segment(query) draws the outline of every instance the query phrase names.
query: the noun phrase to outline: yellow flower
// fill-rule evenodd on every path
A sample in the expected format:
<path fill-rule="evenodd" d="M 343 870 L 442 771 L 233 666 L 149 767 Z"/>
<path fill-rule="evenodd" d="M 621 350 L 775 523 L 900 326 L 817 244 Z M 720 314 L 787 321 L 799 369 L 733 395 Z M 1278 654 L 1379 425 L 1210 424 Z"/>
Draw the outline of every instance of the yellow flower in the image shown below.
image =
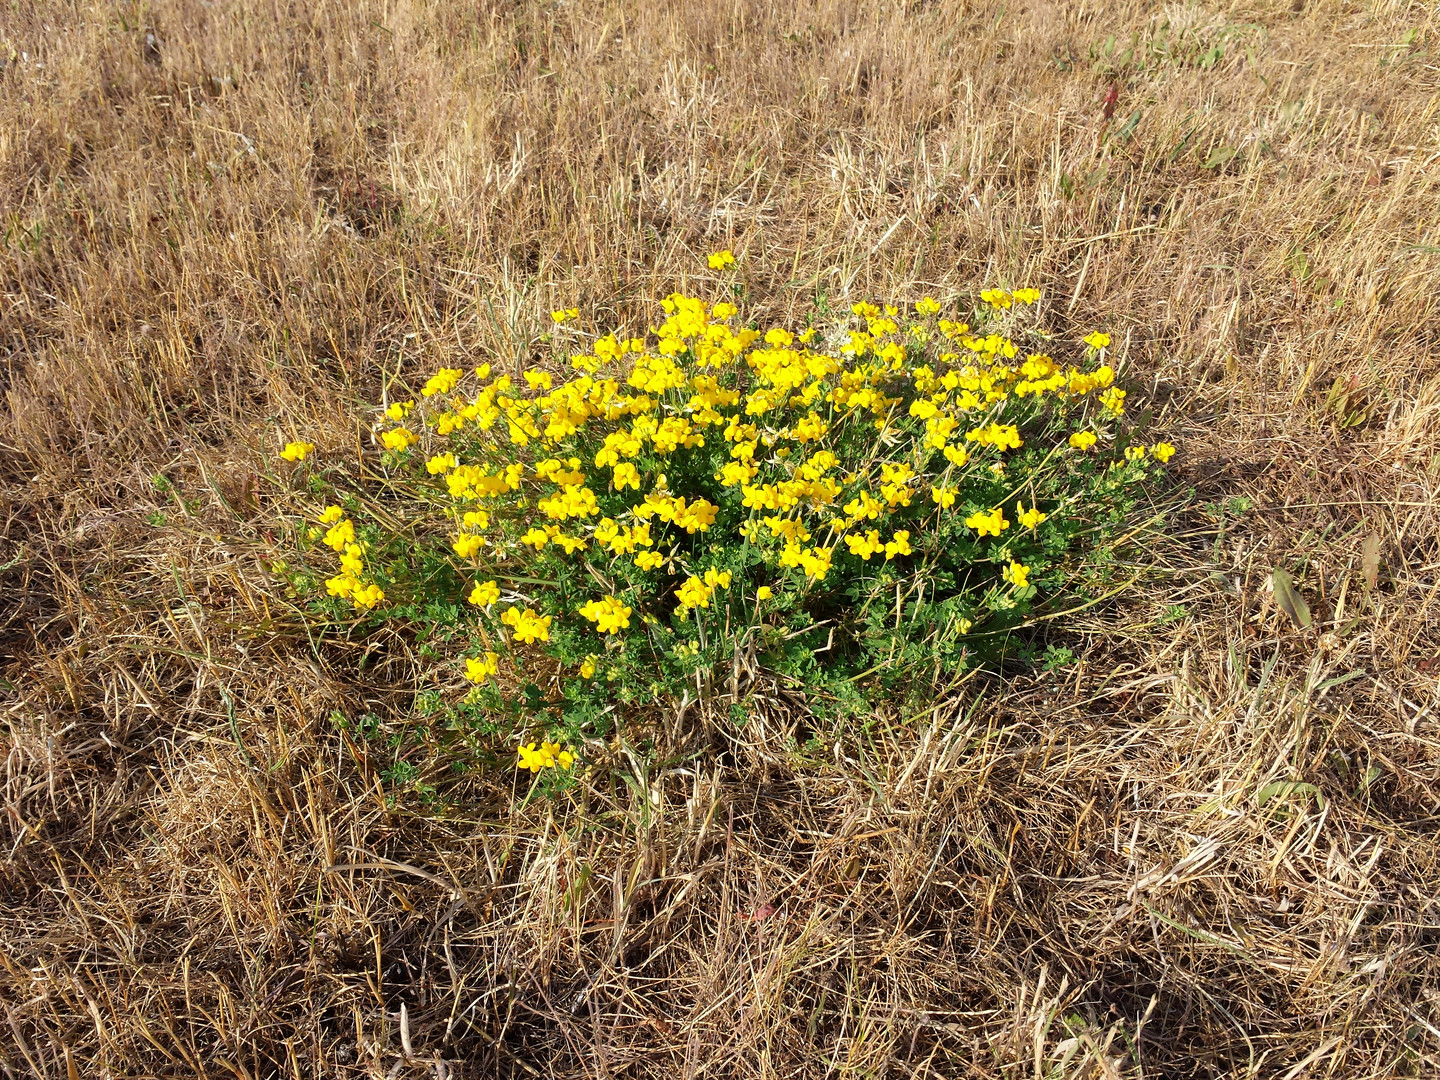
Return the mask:
<path fill-rule="evenodd" d="M 1040 299 L 1041 294 L 1038 290 L 1031 288 L 1022 288 L 1014 291 L 1012 295 L 1014 300 L 1028 305 L 1036 303 Z"/>
<path fill-rule="evenodd" d="M 549 640 L 549 632 L 553 617 L 548 615 L 541 615 L 528 608 L 517 608 L 513 607 L 506 610 L 501 617 L 501 621 L 513 629 L 515 638 L 524 645 L 538 641 L 545 642 Z"/>
<path fill-rule="evenodd" d="M 551 316 L 554 322 L 558 325 L 579 318 L 579 308 L 569 308 L 567 309 L 559 309 L 551 311 Z"/>
<path fill-rule="evenodd" d="M 1011 561 L 1008 566 L 1003 569 L 1002 574 L 1003 579 L 1017 588 L 1024 588 L 1028 583 L 1029 568 L 1021 563 Z"/>
<path fill-rule="evenodd" d="M 568 768 L 577 759 L 570 751 L 562 749 L 559 744 L 546 741 L 538 745 L 534 742 L 519 747 L 517 754 L 517 768 L 530 770 L 534 774 L 548 768 Z"/>
<path fill-rule="evenodd" d="M 1085 344 L 1097 350 L 1105 349 L 1110 345 L 1111 339 L 1109 335 L 1102 332 L 1096 331 L 1090 333 L 1083 339 Z"/>
<path fill-rule="evenodd" d="M 372 609 L 385 599 L 385 595 L 378 585 L 369 583 L 354 590 L 351 596 L 352 603 L 357 610 L 365 610 Z"/>
<path fill-rule="evenodd" d="M 757 589 L 756 596 L 757 600 L 762 601 L 766 601 L 773 598 L 773 590 L 768 586 L 761 586 Z"/>
<path fill-rule="evenodd" d="M 1114 416 L 1118 417 L 1124 413 L 1124 402 L 1127 395 L 1126 391 L 1112 386 L 1103 393 L 1099 399 L 1100 405 Z"/>
<path fill-rule="evenodd" d="M 1048 515 L 1039 511 L 1037 506 L 1032 506 L 1027 510 L 1023 503 L 1017 503 L 1017 514 L 1019 523 L 1023 528 L 1032 529 L 1047 519 Z"/>
<path fill-rule="evenodd" d="M 913 553 L 909 543 L 910 532 L 906 530 L 896 531 L 891 541 L 885 544 L 885 557 L 888 562 L 898 555 L 908 555 Z"/>
<path fill-rule="evenodd" d="M 1087 431 L 1080 431 L 1070 435 L 1068 441 L 1069 446 L 1077 450 L 1086 451 L 1093 447 L 1098 441 L 1097 437 L 1093 432 Z"/>
<path fill-rule="evenodd" d="M 958 492 L 958 488 L 938 485 L 931 488 L 932 499 L 943 508 L 948 508 L 954 505 Z"/>
<path fill-rule="evenodd" d="M 439 474 L 458 467 L 458 462 L 454 455 L 448 452 L 432 456 L 426 463 L 427 472 L 433 475 Z"/>
<path fill-rule="evenodd" d="M 731 265 L 735 262 L 735 257 L 731 251 L 727 249 L 722 251 L 710 254 L 707 259 L 709 268 L 715 270 L 721 270 Z"/>
<path fill-rule="evenodd" d="M 453 389 L 463 375 L 463 370 L 442 367 L 435 375 L 430 378 L 422 389 L 422 396 L 429 397 L 439 394 L 444 394 Z"/>
<path fill-rule="evenodd" d="M 950 446 L 946 446 L 943 451 L 944 455 L 949 462 L 957 467 L 963 467 L 969 460 L 969 452 L 962 448 Z"/>
<path fill-rule="evenodd" d="M 1162 463 L 1167 463 L 1176 452 L 1176 448 L 1167 442 L 1162 441 L 1154 445 L 1150 451 L 1155 458 Z"/>
<path fill-rule="evenodd" d="M 323 542 L 338 553 L 344 551 L 347 545 L 354 544 L 356 540 L 353 523 L 348 520 L 342 519 L 332 526 L 324 535 Z"/>
<path fill-rule="evenodd" d="M 809 580 L 823 581 L 827 574 L 832 562 L 833 548 L 816 548 L 812 547 L 804 550 L 800 556 L 799 565 Z"/>
<path fill-rule="evenodd" d="M 643 570 L 649 570 L 657 568 L 665 562 L 664 557 L 658 553 L 651 551 L 642 551 L 635 556 L 635 562 L 636 566 Z"/>
<path fill-rule="evenodd" d="M 498 671 L 498 655 L 494 652 L 488 652 L 479 658 L 471 657 L 466 659 L 466 667 L 465 678 L 475 683 L 481 683 Z"/>
<path fill-rule="evenodd" d="M 358 579 L 364 568 L 361 548 L 354 544 L 348 544 L 341 555 L 339 560 L 342 573 Z"/>
<path fill-rule="evenodd" d="M 579 667 L 578 673 L 581 678 L 586 679 L 590 679 L 595 675 L 597 668 L 597 657 L 593 654 L 587 656 Z"/>
<path fill-rule="evenodd" d="M 468 603 L 478 607 L 486 607 L 498 600 L 500 596 L 500 590 L 496 581 L 490 580 L 477 583 L 468 596 Z"/>
<path fill-rule="evenodd" d="M 628 487 L 638 490 L 642 484 L 640 474 L 636 466 L 628 462 L 622 462 L 614 466 L 612 477 L 613 485 L 618 492 Z"/>
<path fill-rule="evenodd" d="M 411 412 L 414 406 L 413 400 L 393 403 L 386 408 L 385 414 L 388 419 L 398 422 Z"/>
<path fill-rule="evenodd" d="M 341 597 L 349 597 L 355 589 L 359 587 L 360 583 L 348 574 L 341 574 L 326 580 L 327 593 L 332 596 Z"/>
<path fill-rule="evenodd" d="M 1136 461 L 1144 459 L 1147 453 L 1146 448 L 1141 444 L 1136 446 L 1129 446 L 1125 448 L 1125 457 L 1127 461 Z"/>
<path fill-rule="evenodd" d="M 927 295 L 920 300 L 915 305 L 915 309 L 920 315 L 927 316 L 935 314 L 940 310 L 940 304 L 932 298 Z"/>
<path fill-rule="evenodd" d="M 706 585 L 700 578 L 691 575 L 677 591 L 678 611 L 682 614 L 694 608 L 708 608 L 711 596 L 714 588 Z"/>
<path fill-rule="evenodd" d="M 597 632 L 614 634 L 630 626 L 630 615 L 633 609 L 612 596 L 607 596 L 602 599 L 589 601 L 578 609 L 580 614 L 589 621 L 595 622 Z"/>
<path fill-rule="evenodd" d="M 966 433 L 967 440 L 977 442 L 983 445 L 992 445 L 1001 450 L 1019 448 L 1022 444 L 1016 425 L 1002 425 L 993 421 L 987 426 L 976 428 Z"/>
<path fill-rule="evenodd" d="M 396 452 L 402 451 L 419 441 L 419 437 L 404 426 L 382 433 L 381 438 L 382 445 L 387 449 Z"/>
<path fill-rule="evenodd" d="M 317 517 L 317 521 L 322 524 L 330 525 L 340 520 L 344 515 L 343 509 L 337 505 L 331 505 L 326 507 L 322 513 Z"/>
<path fill-rule="evenodd" d="M 1007 291 L 997 289 L 983 290 L 980 297 L 983 302 L 990 304 L 996 310 L 1008 309 L 1012 303 L 1012 297 Z"/>
<path fill-rule="evenodd" d="M 279 455 L 282 459 L 292 462 L 298 462 L 302 461 L 315 450 L 314 444 L 300 441 L 293 441 L 286 444 Z"/>
<path fill-rule="evenodd" d="M 871 530 L 867 533 L 845 535 L 844 541 L 852 554 L 868 562 L 872 555 L 882 550 L 885 546 L 880 540 L 878 530 Z"/>
<path fill-rule="evenodd" d="M 451 545 L 460 558 L 471 559 L 480 551 L 484 543 L 483 538 L 477 535 L 461 533 L 457 536 Z"/>
<path fill-rule="evenodd" d="M 1003 509 L 998 507 L 988 512 L 977 512 L 969 516 L 965 521 L 966 526 L 977 531 L 979 536 L 992 535 L 997 536 L 1008 527 L 1010 523 L 1003 515 Z"/>

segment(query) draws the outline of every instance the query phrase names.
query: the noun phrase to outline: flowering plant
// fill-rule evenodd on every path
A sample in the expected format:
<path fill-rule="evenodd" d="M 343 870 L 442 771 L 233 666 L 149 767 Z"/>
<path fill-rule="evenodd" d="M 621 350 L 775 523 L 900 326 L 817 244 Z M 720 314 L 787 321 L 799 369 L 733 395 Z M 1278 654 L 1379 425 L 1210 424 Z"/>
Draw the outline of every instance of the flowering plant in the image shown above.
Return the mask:
<path fill-rule="evenodd" d="M 987 290 L 968 322 L 942 317 L 941 304 L 924 297 L 909 311 L 858 302 L 838 325 L 761 329 L 740 323 L 736 305 L 674 294 L 659 302 L 664 318 L 642 337 L 605 335 L 549 365 L 515 370 L 441 368 L 412 399 L 387 405 L 374 422 L 386 484 L 381 492 L 310 510 L 297 538 L 302 557 L 291 581 L 323 594 L 330 611 L 436 619 L 437 604 L 466 644 L 457 658 L 478 715 L 504 714 L 577 740 L 600 729 L 608 706 L 726 690 L 735 695 L 760 667 L 814 685 L 932 682 L 1000 652 L 1008 635 L 1041 605 L 1110 589 L 1109 545 L 1175 448 L 1134 439 L 1104 333 L 1093 333 L 1056 360 L 1029 315 L 1039 292 Z M 547 752 L 522 748 L 521 768 L 564 767 L 572 756 L 546 741 Z M 575 308 L 553 312 L 556 345 L 582 342 Z M 326 548 L 338 558 L 306 578 L 313 552 Z M 291 443 L 284 456 L 299 462 L 313 448 Z"/>

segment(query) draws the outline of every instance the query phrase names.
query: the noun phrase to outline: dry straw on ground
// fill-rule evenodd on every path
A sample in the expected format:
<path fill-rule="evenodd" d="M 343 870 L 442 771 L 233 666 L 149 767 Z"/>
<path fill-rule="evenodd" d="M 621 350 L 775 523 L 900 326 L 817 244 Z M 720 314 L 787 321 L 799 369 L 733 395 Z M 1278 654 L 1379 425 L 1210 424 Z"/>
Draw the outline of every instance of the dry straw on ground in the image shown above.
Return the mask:
<path fill-rule="evenodd" d="M 1382 1077 L 1440 1072 L 1436 482 L 1440 461 L 1440 16 L 1411 3 L 1076 4 L 463 2 L 20 4 L 0 18 L 0 521 L 4 846 L 0 872 L 0 1068 L 7 1076 Z M 1057 328 L 1107 328 L 1135 368 L 1204 508 L 1180 523 L 1142 593 L 1056 631 L 1079 659 L 1062 670 L 977 677 L 918 717 L 883 709 L 865 729 L 816 727 L 793 696 L 763 696 L 743 729 L 691 717 L 660 729 L 653 758 L 617 750 L 573 803 L 515 802 L 509 772 L 451 781 L 442 757 L 399 748 L 451 802 L 443 813 L 382 780 L 394 750 L 342 736 L 327 714 L 407 716 L 426 669 L 404 635 L 319 653 L 257 570 L 274 514 L 263 473 L 282 437 L 304 432 L 332 456 L 355 452 L 354 408 L 391 375 L 516 354 L 550 306 L 578 304 L 592 322 L 644 324 L 648 298 L 704 282 L 703 253 L 729 246 L 765 315 L 781 320 L 823 294 L 834 304 L 1034 283 Z M 1317 624 L 1299 631 L 1265 591 L 1272 566 L 1292 570 Z"/>

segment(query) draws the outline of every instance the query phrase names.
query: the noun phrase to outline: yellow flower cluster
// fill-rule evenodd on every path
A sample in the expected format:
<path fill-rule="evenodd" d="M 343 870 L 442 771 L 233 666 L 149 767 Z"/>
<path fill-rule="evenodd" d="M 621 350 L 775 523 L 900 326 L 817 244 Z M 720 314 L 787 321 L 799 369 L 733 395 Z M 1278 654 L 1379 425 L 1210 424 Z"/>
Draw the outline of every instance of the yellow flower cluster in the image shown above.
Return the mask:
<path fill-rule="evenodd" d="M 364 549 L 357 539 L 353 522 L 344 516 L 344 511 L 339 505 L 329 505 L 317 516 L 317 522 L 328 527 L 321 538 L 322 543 L 334 550 L 339 557 L 339 573 L 325 582 L 328 595 L 349 599 L 356 610 L 371 610 L 386 598 L 383 590 L 372 581 L 365 581 Z"/>
<path fill-rule="evenodd" d="M 672 594 L 681 615 L 710 607 L 717 591 L 730 589 L 731 571 L 696 568 L 713 562 L 699 541 L 722 521 L 722 505 L 737 509 L 707 551 L 724 553 L 732 530 L 758 552 L 730 565 L 765 565 L 805 590 L 826 579 L 837 557 L 865 563 L 930 556 L 931 527 L 958 512 L 975 539 L 1000 538 L 1014 523 L 1032 532 L 1051 516 L 1036 506 L 992 490 L 977 509 L 975 492 L 1006 478 L 1006 457 L 1026 446 L 1020 427 L 1043 408 L 1079 421 L 1063 442 L 1075 451 L 1091 451 L 1126 404 L 1104 355 L 1111 339 L 1098 331 L 1085 338 L 1092 370 L 1063 365 L 1045 353 L 1026 353 L 1002 332 L 1012 308 L 1040 302 L 1037 289 L 983 291 L 990 312 L 981 331 L 940 316 L 941 304 L 927 295 L 914 303 L 914 319 L 894 307 L 858 302 L 834 349 L 821 348 L 817 332 L 735 327 L 736 307 L 675 293 L 661 300 L 664 319 L 644 337 L 603 336 L 569 359 L 570 374 L 536 368 L 494 377 L 489 366 L 439 369 L 422 387 L 421 434 L 412 429 L 412 401 L 387 407 L 380 443 L 396 455 L 426 439 L 425 472 L 442 479 L 452 503 L 452 549 L 461 560 L 501 564 L 517 555 L 577 555 L 605 594 L 573 608 L 600 635 L 613 637 L 630 628 L 637 606 L 647 623 L 645 587 Z M 549 594 L 540 593 L 536 609 L 513 605 L 499 616 L 521 645 L 550 641 Z M 332 590 L 369 602 L 357 560 Z M 487 611 L 501 596 L 496 581 L 475 582 L 468 602 Z M 326 538 L 344 558 L 363 559 L 351 532 Z M 1012 560 L 1003 580 L 1024 589 L 1030 568 Z M 698 457 L 718 487 L 699 485 L 689 463 Z M 559 307 L 550 314 L 556 326 L 569 327 L 579 309 Z M 707 260 L 714 271 L 734 265 L 734 253 L 721 250 Z M 1148 452 L 1163 463 L 1175 448 L 1158 442 Z M 861 441 L 868 451 L 836 453 Z M 634 570 L 674 578 L 636 578 Z"/>
<path fill-rule="evenodd" d="M 466 659 L 466 668 L 465 677 L 470 681 L 476 683 L 482 683 L 498 672 L 498 656 L 495 652 L 491 651 L 485 653 L 483 657 L 471 657 Z"/>
<path fill-rule="evenodd" d="M 501 621 L 511 628 L 515 640 L 523 644 L 548 641 L 553 617 L 549 615 L 542 615 L 528 608 L 517 608 L 513 607 L 506 610 L 501 616 Z"/>
<path fill-rule="evenodd" d="M 698 608 L 709 608 L 710 600 L 717 588 L 729 589 L 733 575 L 728 571 L 717 571 L 711 567 L 702 577 L 690 576 L 677 591 L 679 610 L 683 613 Z"/>
<path fill-rule="evenodd" d="M 558 768 L 568 769 L 576 759 L 574 754 L 555 743 L 545 741 L 538 744 L 534 742 L 519 747 L 517 755 L 517 768 L 539 774 L 542 770 Z"/>
<path fill-rule="evenodd" d="M 578 609 L 580 614 L 589 621 L 595 623 L 596 632 L 614 634 L 630 626 L 630 616 L 633 610 L 611 595 L 601 599 L 588 601 Z"/>

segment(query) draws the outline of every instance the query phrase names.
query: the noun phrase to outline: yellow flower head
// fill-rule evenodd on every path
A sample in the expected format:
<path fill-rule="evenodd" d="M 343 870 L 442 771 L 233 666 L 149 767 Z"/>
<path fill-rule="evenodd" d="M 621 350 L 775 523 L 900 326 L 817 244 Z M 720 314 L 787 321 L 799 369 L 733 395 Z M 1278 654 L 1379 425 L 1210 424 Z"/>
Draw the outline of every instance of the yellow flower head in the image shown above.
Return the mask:
<path fill-rule="evenodd" d="M 579 308 L 555 309 L 551 313 L 552 320 L 558 325 L 579 318 Z"/>
<path fill-rule="evenodd" d="M 486 652 L 483 657 L 474 657 L 466 658 L 466 668 L 465 675 L 466 679 L 477 684 L 485 681 L 498 671 L 498 655 L 494 652 Z"/>
<path fill-rule="evenodd" d="M 707 586 L 701 578 L 691 575 L 677 591 L 678 611 L 682 614 L 696 608 L 708 608 L 713 590 L 713 586 Z"/>
<path fill-rule="evenodd" d="M 629 617 L 633 609 L 612 596 L 607 596 L 600 600 L 591 600 L 579 608 L 579 613 L 586 619 L 595 623 L 597 632 L 615 634 L 630 627 Z"/>
<path fill-rule="evenodd" d="M 982 537 L 988 535 L 999 536 L 1011 523 L 1003 516 L 1003 508 L 998 507 L 988 512 L 977 512 L 969 516 L 964 522 L 967 527 L 975 530 Z"/>
<path fill-rule="evenodd" d="M 385 599 L 385 594 L 379 586 L 373 583 L 369 583 L 356 588 L 351 595 L 351 602 L 357 610 L 367 610 L 372 609 Z"/>
<path fill-rule="evenodd" d="M 1111 344 L 1111 339 L 1109 335 L 1098 331 L 1094 331 L 1089 334 L 1083 339 L 1085 344 L 1096 350 L 1101 350 L 1106 348 Z"/>
<path fill-rule="evenodd" d="M 1029 567 L 1012 560 L 1002 571 L 1002 576 L 1005 581 L 1011 584 L 1017 589 L 1026 587 L 1028 583 Z"/>
<path fill-rule="evenodd" d="M 908 555 L 913 553 L 909 543 L 910 533 L 907 529 L 896 532 L 891 540 L 884 545 L 885 557 L 888 562 L 898 555 Z"/>
<path fill-rule="evenodd" d="M 477 583 L 468 596 L 468 603 L 478 607 L 486 607 L 498 600 L 500 596 L 500 590 L 496 581 L 490 580 Z"/>
<path fill-rule="evenodd" d="M 482 537 L 472 534 L 462 533 L 456 537 L 452 544 L 453 549 L 461 558 L 472 559 L 483 547 L 484 542 Z"/>
<path fill-rule="evenodd" d="M 316 519 L 320 524 L 331 525 L 340 520 L 344 515 L 343 509 L 337 505 L 328 505 Z"/>
<path fill-rule="evenodd" d="M 280 457 L 286 461 L 295 462 L 303 461 L 307 456 L 315 450 L 314 444 L 301 441 L 291 441 L 280 452 Z"/>
<path fill-rule="evenodd" d="M 347 519 L 342 519 L 335 523 L 325 534 L 323 538 L 324 543 L 338 553 L 344 551 L 347 546 L 355 543 L 356 539 L 353 523 Z"/>
<path fill-rule="evenodd" d="M 544 642 L 548 641 L 550 636 L 549 632 L 553 617 L 548 615 L 541 615 L 528 608 L 517 608 L 513 607 L 506 610 L 501 617 L 501 621 L 512 628 L 515 639 L 523 644 L 529 644 L 537 641 Z"/>
<path fill-rule="evenodd" d="M 707 259 L 709 268 L 715 270 L 721 270 L 735 263 L 735 257 L 731 251 L 727 249 L 722 251 L 710 254 Z"/>
<path fill-rule="evenodd" d="M 1167 463 L 1176 452 L 1176 448 L 1167 442 L 1161 441 L 1150 448 L 1150 452 L 1156 459 L 1162 463 Z"/>
<path fill-rule="evenodd" d="M 430 378 L 422 389 L 422 396 L 428 397 L 436 395 L 449 393 L 455 386 L 463 375 L 462 369 L 441 368 L 435 375 Z"/>
<path fill-rule="evenodd" d="M 915 308 L 918 313 L 923 316 L 928 316 L 936 314 L 940 309 L 940 304 L 929 296 L 925 296 L 915 304 Z"/>
<path fill-rule="evenodd" d="M 636 466 L 628 462 L 622 462 L 614 466 L 612 477 L 613 485 L 617 491 L 625 490 L 627 487 L 638 490 L 641 485 L 641 476 Z"/>
<path fill-rule="evenodd" d="M 381 437 L 382 445 L 387 449 L 394 452 L 402 451 L 419 441 L 419 436 L 403 426 L 383 433 Z"/>
<path fill-rule="evenodd" d="M 1047 519 L 1048 515 L 1038 510 L 1038 506 L 1032 506 L 1027 510 L 1022 502 L 1017 504 L 1017 515 L 1019 523 L 1023 528 L 1032 529 Z"/>
<path fill-rule="evenodd" d="M 1086 451 L 1092 448 L 1098 441 L 1097 437 L 1092 431 L 1079 431 L 1070 435 L 1068 439 L 1068 446 L 1081 451 Z"/>
<path fill-rule="evenodd" d="M 1015 290 L 1012 296 L 1015 301 L 1029 305 L 1038 302 L 1041 296 L 1040 291 L 1032 288 L 1024 288 Z"/>
<path fill-rule="evenodd" d="M 559 744 L 544 741 L 538 745 L 534 742 L 519 747 L 517 754 L 517 769 L 529 769 L 533 773 L 538 773 L 547 768 L 569 768 L 576 759 L 574 754 L 561 748 Z"/>
<path fill-rule="evenodd" d="M 773 590 L 768 586 L 760 586 L 756 592 L 756 598 L 760 601 L 766 601 L 773 598 Z"/>

